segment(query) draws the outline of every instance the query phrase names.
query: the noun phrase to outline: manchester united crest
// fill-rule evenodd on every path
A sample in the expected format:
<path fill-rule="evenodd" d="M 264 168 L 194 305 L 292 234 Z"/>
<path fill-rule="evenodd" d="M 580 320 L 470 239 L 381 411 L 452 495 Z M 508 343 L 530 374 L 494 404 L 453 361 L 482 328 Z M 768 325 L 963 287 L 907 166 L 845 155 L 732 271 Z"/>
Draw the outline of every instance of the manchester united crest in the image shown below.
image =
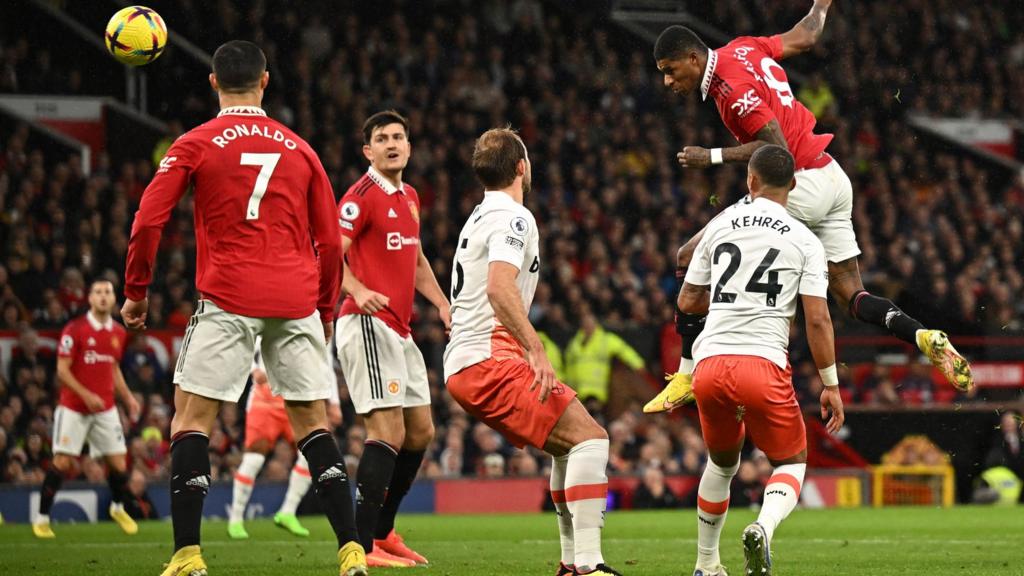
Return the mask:
<path fill-rule="evenodd" d="M 412 216 L 418 224 L 420 220 L 418 209 L 415 202 L 409 199 L 408 204 Z"/>

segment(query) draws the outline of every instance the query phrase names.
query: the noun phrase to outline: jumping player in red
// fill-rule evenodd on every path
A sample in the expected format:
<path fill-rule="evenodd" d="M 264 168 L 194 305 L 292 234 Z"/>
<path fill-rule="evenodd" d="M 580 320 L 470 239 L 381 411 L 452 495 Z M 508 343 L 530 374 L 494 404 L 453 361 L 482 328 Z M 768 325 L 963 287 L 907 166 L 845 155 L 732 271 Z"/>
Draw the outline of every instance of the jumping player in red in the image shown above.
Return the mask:
<path fill-rule="evenodd" d="M 123 500 L 127 494 L 126 445 L 121 423 L 115 403 L 115 393 L 125 405 L 133 422 L 139 418 L 140 408 L 127 386 L 119 365 L 126 343 L 126 330 L 110 316 L 116 302 L 112 283 L 103 279 L 92 282 L 88 297 L 90 309 L 85 315 L 69 322 L 62 332 L 58 352 L 57 376 L 61 384 L 59 404 L 54 414 L 53 448 L 54 456 L 52 466 L 47 472 L 41 491 L 39 513 L 33 524 L 33 533 L 40 538 L 55 538 L 50 523 L 49 514 L 64 477 L 88 440 L 92 458 L 104 457 L 108 465 L 108 482 L 112 497 L 109 513 L 126 534 L 135 534 L 139 528 L 123 507 Z"/>
<path fill-rule="evenodd" d="M 317 494 L 336 535 L 341 576 L 366 575 L 365 553 L 357 541 L 350 489 L 343 458 L 328 428 L 324 399 L 330 396 L 330 382 L 323 376 L 335 307 L 340 290 L 341 241 L 330 182 L 314 150 L 284 125 L 267 117 L 260 105 L 269 80 L 264 53 L 251 42 L 233 41 L 223 45 L 214 53 L 210 84 L 218 93 L 221 109 L 218 117 L 181 136 L 168 150 L 144 195 L 134 220 L 127 258 L 125 291 L 128 298 L 121 312 L 129 329 L 145 329 L 147 294 L 162 228 L 188 188 L 194 186 L 196 252 L 196 286 L 201 299 L 185 334 L 175 370 L 175 414 L 172 422 L 171 507 L 176 551 L 162 576 L 203 576 L 208 572 L 199 547 L 203 503 L 210 483 L 209 432 L 215 423 L 221 402 L 237 402 L 244 388 L 255 353 L 255 338 L 262 336 L 261 350 L 273 392 L 283 397 L 298 445 L 307 459 Z"/>
<path fill-rule="evenodd" d="M 600 546 L 607 492 L 608 434 L 588 413 L 571 388 L 558 381 L 541 341 L 527 316 L 537 285 L 540 266 L 539 235 L 535 218 L 522 203 L 531 186 L 531 166 L 524 143 L 511 129 L 496 129 L 484 133 L 476 142 L 472 158 L 473 170 L 485 188 L 484 199 L 474 210 L 460 233 L 453 266 L 451 338 L 444 355 L 444 370 L 448 392 L 469 413 L 501 433 L 517 447 L 531 445 L 553 455 L 550 487 L 559 522 L 561 558 L 557 576 L 584 574 L 615 576 L 620 574 L 604 563 Z"/>
<path fill-rule="evenodd" d="M 759 518 L 743 531 L 746 576 L 769 576 L 773 573 L 770 545 L 775 530 L 797 504 L 806 468 L 806 435 L 802 413 L 792 386 L 788 354 L 789 329 L 799 298 L 804 312 L 808 342 L 825 387 L 820 398 L 822 418 L 833 412 L 826 428 L 834 434 L 842 425 L 844 416 L 835 363 L 833 332 L 827 304 L 828 279 L 824 247 L 808 228 L 786 212 L 786 201 L 795 184 L 793 156 L 783 147 L 768 144 L 754 152 L 748 166 L 747 184 L 750 196 L 725 210 L 709 223 L 696 249 L 677 303 L 685 313 L 707 314 L 706 326 L 694 344 L 693 393 L 697 401 L 702 431 L 710 457 L 698 487 L 698 554 L 694 576 L 725 576 L 717 547 L 728 508 L 730 483 L 739 466 L 739 457 L 746 431 L 776 469 L 766 485 Z"/>
<path fill-rule="evenodd" d="M 676 156 L 683 168 L 700 169 L 723 163 L 746 163 L 757 149 L 770 143 L 787 148 L 795 158 L 797 184 L 790 196 L 787 211 L 810 228 L 825 246 L 831 294 L 853 317 L 884 328 L 897 337 L 918 347 L 957 389 L 965 391 L 974 386 L 968 361 L 955 350 L 944 332 L 926 329 L 889 300 L 865 291 L 858 267 L 859 250 L 851 221 L 853 200 L 851 181 L 826 149 L 834 136 L 814 133 L 816 118 L 795 97 L 779 61 L 809 50 L 821 35 L 831 0 L 816 0 L 811 10 L 797 25 L 785 33 L 768 37 L 740 37 L 713 51 L 692 31 L 682 26 L 672 26 L 663 31 L 656 44 L 653 56 L 668 88 L 682 97 L 699 89 L 702 99 L 712 98 L 726 126 L 741 145 L 711 149 L 688 145 Z M 700 333 L 704 317 L 677 313 L 677 330 L 683 338 L 683 358 L 680 369 L 668 387 L 644 409 L 650 413 L 670 409 L 688 399 L 693 339 Z M 677 278 L 682 281 L 702 231 L 680 248 L 677 258 Z"/>

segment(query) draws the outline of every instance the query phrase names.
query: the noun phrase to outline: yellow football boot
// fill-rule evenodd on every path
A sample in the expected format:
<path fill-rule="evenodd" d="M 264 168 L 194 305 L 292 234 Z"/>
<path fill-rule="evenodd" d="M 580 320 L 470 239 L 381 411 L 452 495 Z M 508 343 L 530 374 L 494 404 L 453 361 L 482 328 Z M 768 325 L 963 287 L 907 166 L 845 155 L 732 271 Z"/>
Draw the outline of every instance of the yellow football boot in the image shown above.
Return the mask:
<path fill-rule="evenodd" d="M 138 525 L 122 507 L 111 504 L 109 511 L 110 516 L 127 535 L 135 535 L 138 531 Z"/>
<path fill-rule="evenodd" d="M 692 388 L 692 379 L 690 374 L 677 373 L 672 375 L 666 375 L 667 385 L 657 396 L 646 404 L 643 409 L 643 413 L 655 413 L 673 410 L 682 405 L 692 403 L 694 399 Z"/>
<path fill-rule="evenodd" d="M 169 563 L 165 565 L 164 569 L 160 576 L 207 576 L 207 567 L 201 555 L 200 547 L 196 545 L 184 547 L 177 551 L 172 557 Z"/>
<path fill-rule="evenodd" d="M 338 558 L 340 566 L 340 576 L 368 576 L 368 572 L 366 556 L 364 548 L 357 542 L 351 541 L 344 545 L 338 552 Z"/>
<path fill-rule="evenodd" d="M 44 539 L 52 539 L 56 537 L 52 529 L 49 521 L 41 521 L 32 524 L 33 533 L 37 538 Z"/>
<path fill-rule="evenodd" d="M 928 357 L 931 362 L 958 391 L 967 392 L 972 388 L 974 383 L 969 362 L 955 349 L 945 333 L 939 330 L 919 330 L 916 336 L 917 344 L 920 350 Z"/>

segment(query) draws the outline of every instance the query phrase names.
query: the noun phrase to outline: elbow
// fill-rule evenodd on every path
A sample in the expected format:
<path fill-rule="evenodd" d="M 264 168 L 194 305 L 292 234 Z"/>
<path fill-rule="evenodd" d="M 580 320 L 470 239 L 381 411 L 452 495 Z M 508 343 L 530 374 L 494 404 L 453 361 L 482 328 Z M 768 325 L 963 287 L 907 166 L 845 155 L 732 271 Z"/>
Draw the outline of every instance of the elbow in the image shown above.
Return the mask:
<path fill-rule="evenodd" d="M 822 316 L 808 317 L 806 321 L 806 327 L 808 334 L 815 333 L 820 334 L 827 333 L 831 333 L 832 329 L 832 324 L 830 318 L 826 315 L 820 315 Z"/>
<path fill-rule="evenodd" d="M 677 306 L 680 311 L 687 314 L 699 314 L 703 312 L 700 299 L 681 291 L 677 299 Z"/>
<path fill-rule="evenodd" d="M 499 296 L 501 292 L 499 287 L 492 283 L 488 283 L 486 290 L 486 294 L 489 302 L 496 311 L 499 306 Z"/>

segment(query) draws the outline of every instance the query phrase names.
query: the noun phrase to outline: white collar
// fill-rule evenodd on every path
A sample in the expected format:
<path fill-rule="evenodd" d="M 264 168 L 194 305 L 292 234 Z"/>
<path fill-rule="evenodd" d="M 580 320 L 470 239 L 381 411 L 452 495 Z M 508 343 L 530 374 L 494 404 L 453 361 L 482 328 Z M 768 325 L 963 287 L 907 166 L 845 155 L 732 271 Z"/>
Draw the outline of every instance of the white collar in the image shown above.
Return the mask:
<path fill-rule="evenodd" d="M 510 202 L 515 204 L 519 204 L 511 195 L 503 191 L 485 190 L 484 201 L 488 200 L 500 202 Z"/>
<path fill-rule="evenodd" d="M 391 195 L 397 192 L 402 192 L 404 195 L 404 183 L 400 182 L 400 186 L 396 188 L 393 184 L 380 173 L 372 166 L 370 166 L 367 172 L 368 175 L 386 194 Z"/>
<path fill-rule="evenodd" d="M 234 115 L 267 116 L 266 112 L 261 108 L 257 106 L 232 106 L 223 109 L 218 113 L 218 117 L 226 115 Z"/>
<path fill-rule="evenodd" d="M 763 197 L 758 197 L 753 199 L 752 204 L 757 204 L 763 208 L 767 208 L 786 211 L 786 207 L 783 205 L 773 200 Z"/>
<path fill-rule="evenodd" d="M 702 81 L 701 86 L 702 100 L 706 100 L 711 86 L 711 82 L 713 77 L 717 62 L 717 53 L 710 49 L 709 49 L 706 67 Z"/>
<path fill-rule="evenodd" d="M 86 315 L 88 321 L 92 328 L 97 331 L 104 330 L 112 330 L 113 322 L 112 317 L 108 317 L 105 323 L 100 323 L 90 310 Z"/>

